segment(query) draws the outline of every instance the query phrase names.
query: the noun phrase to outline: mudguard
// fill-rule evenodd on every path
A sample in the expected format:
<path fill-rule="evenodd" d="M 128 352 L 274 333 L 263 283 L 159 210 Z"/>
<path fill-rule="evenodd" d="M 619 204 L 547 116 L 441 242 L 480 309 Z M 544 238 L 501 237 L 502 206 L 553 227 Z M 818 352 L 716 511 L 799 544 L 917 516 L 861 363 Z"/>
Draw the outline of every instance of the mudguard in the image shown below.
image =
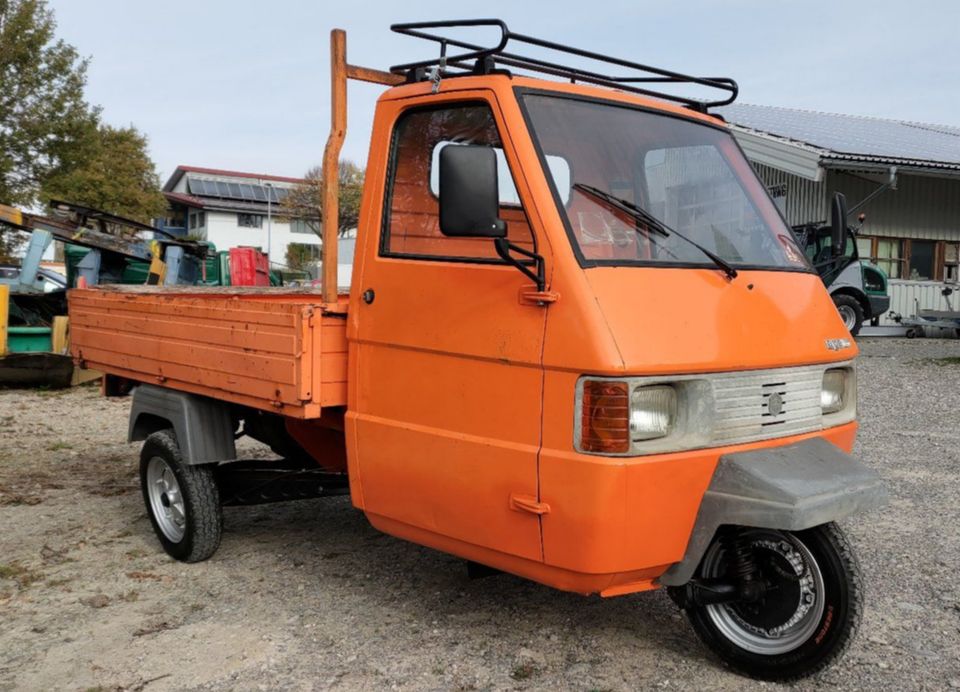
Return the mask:
<path fill-rule="evenodd" d="M 228 406 L 223 402 L 192 394 L 150 385 L 140 385 L 134 391 L 129 422 L 128 442 L 143 440 L 152 433 L 162 429 L 173 427 L 183 460 L 192 465 L 236 460 L 234 427 Z"/>
<path fill-rule="evenodd" d="M 710 485 L 705 494 L 683 559 L 671 567 L 658 580 L 665 586 L 679 586 L 690 580 L 720 525 L 736 525 L 798 531 L 834 521 L 855 513 L 883 506 L 888 498 L 879 475 L 827 441 L 817 438 L 791 445 L 725 455 L 720 458 Z"/>

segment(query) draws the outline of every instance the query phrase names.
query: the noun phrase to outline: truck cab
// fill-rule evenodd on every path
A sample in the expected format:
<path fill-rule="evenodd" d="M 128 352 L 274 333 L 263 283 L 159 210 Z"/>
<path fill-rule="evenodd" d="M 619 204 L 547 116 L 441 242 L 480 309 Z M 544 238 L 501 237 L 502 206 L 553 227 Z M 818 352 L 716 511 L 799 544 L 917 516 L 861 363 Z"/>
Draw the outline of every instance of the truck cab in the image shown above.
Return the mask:
<path fill-rule="evenodd" d="M 791 679 L 821 669 L 839 656 L 856 630 L 860 593 L 855 559 L 834 520 L 883 504 L 883 490 L 875 473 L 850 456 L 856 434 L 856 349 L 826 290 L 722 120 L 709 114 L 706 103 L 654 90 L 659 84 L 686 80 L 736 96 L 733 80 L 695 78 L 588 53 L 611 64 L 652 71 L 654 78 L 612 78 L 506 53 L 507 42 L 547 45 L 493 20 L 476 20 L 502 30 L 498 46 L 482 48 L 428 32 L 462 23 L 397 24 L 395 31 L 442 43 L 441 57 L 377 71 L 346 64 L 343 34 L 332 40 L 334 123 L 324 162 L 333 174 L 345 126 L 345 84 L 348 77 L 392 85 L 377 100 L 349 293 L 336 291 L 336 241 L 324 243 L 325 281 L 321 294 L 209 289 L 74 291 L 71 310 L 79 326 L 73 346 L 77 361 L 136 382 L 130 439 L 146 439 L 141 465 L 144 496 L 159 539 L 171 555 L 191 562 L 209 557 L 219 540 L 217 513 L 191 510 L 213 504 L 236 463 L 233 436 L 245 433 L 267 442 L 283 457 L 341 476 L 354 504 L 380 531 L 564 590 L 613 597 L 667 586 L 705 642 L 739 670 L 769 679 Z M 325 174 L 324 228 L 335 238 L 336 176 Z M 174 327 L 217 320 L 202 343 Z M 571 78 L 566 82 L 513 74 L 516 66 Z"/>

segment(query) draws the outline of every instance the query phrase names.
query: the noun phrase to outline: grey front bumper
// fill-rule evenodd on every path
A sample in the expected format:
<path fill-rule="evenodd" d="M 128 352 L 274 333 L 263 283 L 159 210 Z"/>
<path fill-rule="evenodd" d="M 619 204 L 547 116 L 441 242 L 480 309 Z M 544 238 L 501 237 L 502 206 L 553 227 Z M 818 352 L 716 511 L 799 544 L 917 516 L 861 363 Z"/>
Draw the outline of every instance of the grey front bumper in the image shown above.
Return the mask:
<path fill-rule="evenodd" d="M 720 525 L 736 525 L 798 531 L 834 521 L 855 513 L 884 506 L 887 494 L 878 474 L 825 440 L 817 438 L 790 445 L 722 456 L 703 500 L 683 559 L 665 572 L 659 580 L 664 586 L 682 585 L 690 580 Z"/>
<path fill-rule="evenodd" d="M 867 298 L 870 306 L 870 318 L 878 318 L 883 316 L 889 309 L 891 300 L 888 295 L 872 295 L 868 294 Z"/>

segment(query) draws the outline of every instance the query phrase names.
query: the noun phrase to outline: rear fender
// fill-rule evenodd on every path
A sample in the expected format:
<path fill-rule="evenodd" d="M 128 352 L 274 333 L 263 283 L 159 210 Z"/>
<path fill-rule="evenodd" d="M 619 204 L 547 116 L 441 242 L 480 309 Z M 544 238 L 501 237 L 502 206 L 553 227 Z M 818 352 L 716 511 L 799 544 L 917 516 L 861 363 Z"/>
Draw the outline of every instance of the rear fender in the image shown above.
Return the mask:
<path fill-rule="evenodd" d="M 189 464 L 201 464 L 236 460 L 236 452 L 233 421 L 227 404 L 210 398 L 150 385 L 140 385 L 134 391 L 129 422 L 128 442 L 144 440 L 152 433 L 162 429 L 173 428 L 184 461 Z"/>
<path fill-rule="evenodd" d="M 722 524 L 799 531 L 841 519 L 852 514 L 883 506 L 886 502 L 886 492 L 878 474 L 824 439 L 816 438 L 791 445 L 725 455 L 720 458 L 710 485 L 705 494 L 683 559 L 660 576 L 659 583 L 668 586 L 680 586 L 691 579 L 704 553 Z"/>

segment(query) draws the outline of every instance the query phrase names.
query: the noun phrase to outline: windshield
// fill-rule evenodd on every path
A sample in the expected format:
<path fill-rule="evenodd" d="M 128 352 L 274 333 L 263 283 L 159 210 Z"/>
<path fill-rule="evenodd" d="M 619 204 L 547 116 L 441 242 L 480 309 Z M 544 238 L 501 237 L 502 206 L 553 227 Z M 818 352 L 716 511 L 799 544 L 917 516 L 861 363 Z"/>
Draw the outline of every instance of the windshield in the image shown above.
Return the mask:
<path fill-rule="evenodd" d="M 585 264 L 712 265 L 703 252 L 675 235 L 658 233 L 650 224 L 587 191 L 592 187 L 642 209 L 648 216 L 680 232 L 732 266 L 752 268 L 810 269 L 789 230 L 729 133 L 721 129 L 621 105 L 537 94 L 525 94 L 522 98 L 535 139 L 545 157 L 563 159 L 568 175 L 561 180 L 553 176 L 551 165 L 546 170 L 557 195 L 575 247 Z"/>

